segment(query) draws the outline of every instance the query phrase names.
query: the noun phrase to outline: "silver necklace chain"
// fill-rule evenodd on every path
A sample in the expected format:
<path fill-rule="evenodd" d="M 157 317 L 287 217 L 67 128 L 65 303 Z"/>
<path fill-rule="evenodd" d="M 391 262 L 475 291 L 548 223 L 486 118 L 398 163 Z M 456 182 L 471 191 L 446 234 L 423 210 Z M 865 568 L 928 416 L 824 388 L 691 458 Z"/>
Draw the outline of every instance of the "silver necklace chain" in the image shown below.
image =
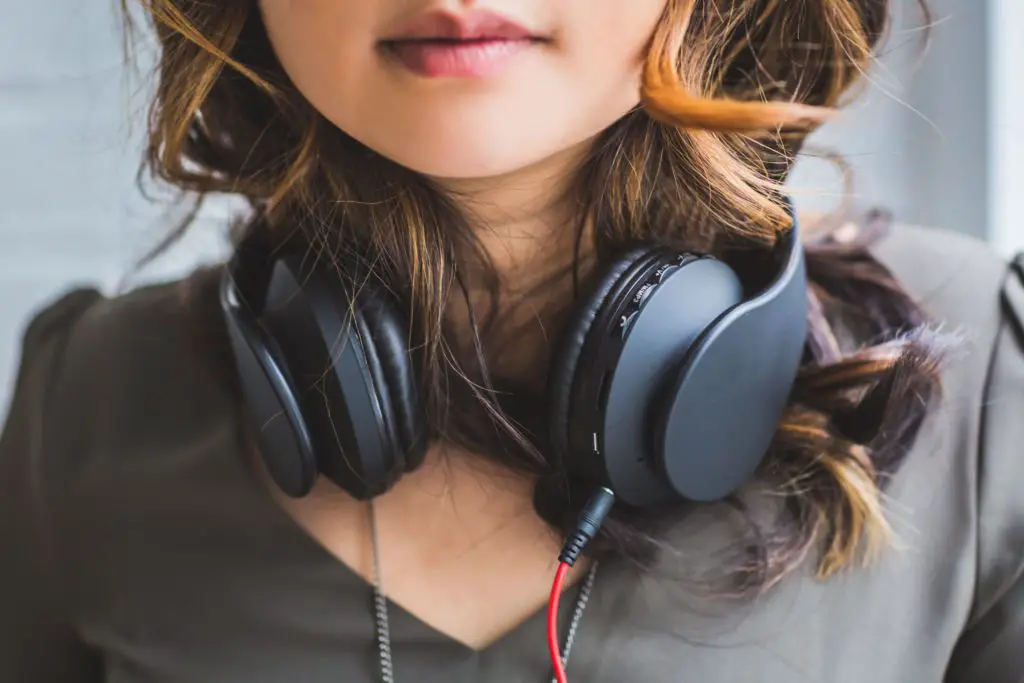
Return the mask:
<path fill-rule="evenodd" d="M 375 506 L 371 500 L 368 505 L 370 520 L 374 578 L 373 582 L 376 638 L 381 678 L 381 683 L 395 683 L 387 600 L 383 587 Z M 567 667 L 570 653 L 577 634 L 580 621 L 588 603 L 594 585 L 598 564 L 594 562 L 588 571 L 580 588 L 562 652 L 563 666 Z M 552 677 L 552 683 L 556 682 Z"/>

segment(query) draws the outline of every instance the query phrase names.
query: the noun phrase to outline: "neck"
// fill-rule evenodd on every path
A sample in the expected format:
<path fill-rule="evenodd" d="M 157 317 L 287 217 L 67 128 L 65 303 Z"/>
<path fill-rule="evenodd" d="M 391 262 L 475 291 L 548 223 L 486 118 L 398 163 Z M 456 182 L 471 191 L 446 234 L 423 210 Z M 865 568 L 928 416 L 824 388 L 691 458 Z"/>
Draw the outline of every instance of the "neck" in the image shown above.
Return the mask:
<path fill-rule="evenodd" d="M 498 274 L 500 300 L 496 331 L 501 374 L 529 381 L 539 378 L 537 370 L 545 367 L 545 330 L 549 322 L 546 313 L 571 295 L 572 279 L 562 276 L 570 271 L 576 252 L 587 252 L 587 235 L 578 246 L 578 226 L 575 215 L 576 207 L 570 195 L 572 175 L 586 151 L 583 146 L 565 151 L 525 168 L 495 177 L 467 179 L 442 179 L 438 182 L 454 197 L 477 230 L 478 241 Z M 471 301 L 478 319 L 489 312 L 491 293 L 480 278 L 469 275 Z M 452 302 L 450 313 L 457 329 L 469 330 L 468 313 L 460 296 Z"/>
<path fill-rule="evenodd" d="M 496 176 L 467 179 L 438 179 L 439 184 L 455 198 L 476 228 L 480 243 L 508 286 L 517 291 L 537 277 L 539 271 L 565 267 L 571 263 L 576 234 L 572 203 L 568 195 L 573 172 L 585 153 L 585 147 L 579 146 L 558 153 L 529 166 Z"/>

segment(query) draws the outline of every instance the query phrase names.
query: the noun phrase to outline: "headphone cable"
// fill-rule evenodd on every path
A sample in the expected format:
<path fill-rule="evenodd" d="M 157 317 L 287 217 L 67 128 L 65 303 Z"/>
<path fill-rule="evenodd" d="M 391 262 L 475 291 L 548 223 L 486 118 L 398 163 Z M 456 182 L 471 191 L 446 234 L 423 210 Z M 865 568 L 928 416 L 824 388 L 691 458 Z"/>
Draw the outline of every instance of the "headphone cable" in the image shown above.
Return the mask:
<path fill-rule="evenodd" d="M 559 556 L 559 563 L 552 586 L 547 613 L 547 633 L 548 647 L 556 683 L 567 683 L 563 656 L 560 651 L 558 633 L 558 612 L 560 599 L 568 572 L 582 554 L 587 544 L 596 535 L 615 502 L 615 497 L 612 491 L 605 487 L 601 487 L 592 496 L 582 510 L 573 533 L 568 537 Z"/>

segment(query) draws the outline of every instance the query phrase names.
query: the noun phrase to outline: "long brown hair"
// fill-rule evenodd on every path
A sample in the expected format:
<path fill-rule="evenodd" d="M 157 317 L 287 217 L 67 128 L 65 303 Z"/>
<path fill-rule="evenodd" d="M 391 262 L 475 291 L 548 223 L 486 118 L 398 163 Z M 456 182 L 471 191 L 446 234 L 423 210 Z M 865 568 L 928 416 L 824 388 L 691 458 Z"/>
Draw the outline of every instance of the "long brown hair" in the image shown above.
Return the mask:
<path fill-rule="evenodd" d="M 473 318 L 473 341 L 467 346 L 456 339 L 445 313 L 453 297 L 468 297 L 464 275 L 475 258 L 474 272 L 493 273 L 466 216 L 432 181 L 384 159 L 328 123 L 296 90 L 277 61 L 253 0 L 142 0 L 154 22 L 162 50 L 157 93 L 151 112 L 146 167 L 156 178 L 200 198 L 215 192 L 241 195 L 281 239 L 299 237 L 321 258 L 336 259 L 355 243 L 375 254 L 375 274 L 404 296 L 422 363 L 424 407 L 439 435 L 537 477 L 536 510 L 557 529 L 566 526 L 581 498 L 546 452 L 543 435 L 487 371 L 488 317 Z M 603 132 L 578 170 L 571 192 L 579 208 L 578 230 L 590 225 L 598 263 L 633 240 L 654 240 L 684 249 L 718 252 L 766 249 L 789 224 L 779 189 L 806 134 L 827 117 L 868 67 L 889 20 L 889 0 L 670 0 L 651 44 L 643 78 L 642 103 Z M 746 587 L 767 587 L 815 550 L 820 575 L 826 576 L 879 550 L 889 532 L 882 501 L 883 478 L 898 468 L 939 385 L 936 348 L 922 312 L 863 244 L 822 237 L 808 248 L 812 301 L 806 359 L 760 477 L 787 503 L 788 522 L 748 516 L 753 561 L 738 562 L 731 576 Z M 682 506 L 674 511 L 617 510 L 599 541 L 598 550 L 649 562 L 661 521 L 686 514 Z"/>

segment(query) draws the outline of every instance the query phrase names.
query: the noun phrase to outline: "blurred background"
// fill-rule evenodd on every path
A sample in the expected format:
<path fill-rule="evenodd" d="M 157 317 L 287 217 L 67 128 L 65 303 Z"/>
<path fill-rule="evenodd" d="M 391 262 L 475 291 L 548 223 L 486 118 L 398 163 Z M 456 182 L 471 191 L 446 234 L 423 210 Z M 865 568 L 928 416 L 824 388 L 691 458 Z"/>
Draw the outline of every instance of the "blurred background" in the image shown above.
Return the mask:
<path fill-rule="evenodd" d="M 30 312 L 75 283 L 93 282 L 110 291 L 144 281 L 171 277 L 224 254 L 223 227 L 231 208 L 227 203 L 211 204 L 185 240 L 140 273 L 133 273 L 133 264 L 168 231 L 167 207 L 145 200 L 135 184 L 153 54 L 144 44 L 132 69 L 124 64 L 117 0 L 0 0 L 0 233 L 0 407 L 7 404 L 23 327 Z M 936 14 L 928 49 L 921 52 L 921 21 L 915 0 L 897 0 L 894 31 L 860 98 L 813 139 L 813 147 L 841 153 L 854 170 L 856 198 L 890 207 L 901 221 L 936 226 L 979 236 L 1007 255 L 1024 247 L 1024 216 L 1018 215 L 1016 194 L 1024 184 L 1024 81 L 1016 71 L 1024 61 L 1024 0 L 929 0 Z M 839 201 L 841 177 L 828 163 L 809 157 L 800 162 L 791 183 L 799 205 L 825 210 Z"/>

